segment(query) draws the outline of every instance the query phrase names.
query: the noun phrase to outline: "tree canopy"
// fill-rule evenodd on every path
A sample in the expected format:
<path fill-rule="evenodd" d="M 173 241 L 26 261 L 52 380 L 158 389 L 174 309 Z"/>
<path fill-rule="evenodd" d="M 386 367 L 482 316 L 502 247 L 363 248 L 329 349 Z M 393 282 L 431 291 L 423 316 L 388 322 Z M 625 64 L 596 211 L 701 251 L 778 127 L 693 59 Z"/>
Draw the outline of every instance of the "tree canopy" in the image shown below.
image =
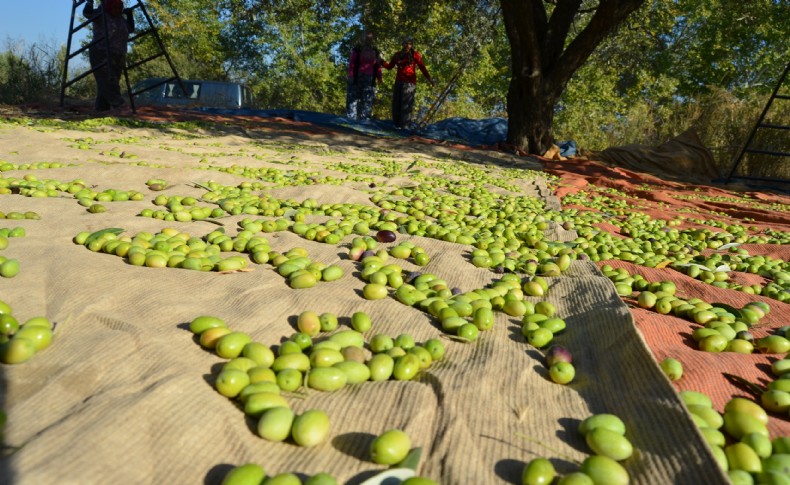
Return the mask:
<path fill-rule="evenodd" d="M 286 108 L 342 113 L 344 105 L 344 78 L 348 52 L 364 30 L 372 30 L 385 57 L 396 51 L 403 36 L 412 36 L 438 86 L 432 91 L 425 83 L 418 89 L 417 114 L 424 110 L 459 69 L 463 72 L 435 119 L 457 116 L 475 118 L 506 116 L 507 92 L 514 71 L 505 20 L 522 18 L 516 10 L 502 11 L 518 3 L 541 8 L 556 28 L 561 16 L 553 17 L 555 9 L 572 4 L 563 43 L 553 48 L 566 49 L 594 18 L 597 8 L 618 2 L 602 0 L 524 0 L 520 2 L 489 0 L 274 0 L 266 3 L 249 0 L 148 0 L 147 5 L 183 78 L 237 79 L 251 85 L 262 108 Z M 591 52 L 586 62 L 566 79 L 552 110 L 555 139 L 575 139 L 589 148 L 603 148 L 612 143 L 657 142 L 705 119 L 710 109 L 738 109 L 746 119 L 764 100 L 787 61 L 786 54 L 790 49 L 790 24 L 784 19 L 790 5 L 787 0 L 736 2 L 721 0 L 647 0 Z M 394 76 L 386 74 L 374 115 L 388 118 L 390 87 Z M 167 67 L 163 61 L 149 64 L 133 74 L 137 79 L 166 73 Z M 132 48 L 131 58 L 142 59 L 154 48 L 145 40 Z M 713 127 L 710 135 L 722 137 L 713 143 L 724 144 L 741 128 L 729 127 L 717 134 Z"/>

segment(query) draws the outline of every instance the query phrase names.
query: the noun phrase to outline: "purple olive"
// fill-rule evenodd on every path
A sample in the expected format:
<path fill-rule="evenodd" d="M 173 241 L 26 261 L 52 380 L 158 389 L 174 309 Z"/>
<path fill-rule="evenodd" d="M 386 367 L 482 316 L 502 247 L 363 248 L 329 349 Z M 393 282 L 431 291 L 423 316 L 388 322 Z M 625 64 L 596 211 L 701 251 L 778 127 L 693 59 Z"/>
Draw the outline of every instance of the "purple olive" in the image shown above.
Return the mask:
<path fill-rule="evenodd" d="M 360 258 L 360 260 L 370 256 L 375 256 L 376 254 L 376 252 L 372 250 L 365 250 L 362 254 Z"/>
<path fill-rule="evenodd" d="M 570 351 L 564 347 L 557 345 L 553 345 L 555 346 L 550 347 L 546 353 L 545 356 L 547 366 L 551 366 L 557 362 L 563 362 L 572 363 L 572 356 Z"/>
<path fill-rule="evenodd" d="M 374 183 L 370 183 L 369 186 L 371 188 L 375 188 L 376 186 L 376 184 Z"/>
<path fill-rule="evenodd" d="M 406 283 L 410 283 L 415 279 L 423 273 L 415 270 L 414 272 L 410 272 L 405 280 Z"/>
<path fill-rule="evenodd" d="M 459 295 L 463 292 L 462 291 L 461 289 L 457 287 L 454 287 L 451 289 L 452 295 Z"/>
<path fill-rule="evenodd" d="M 386 243 L 394 242 L 397 236 L 395 232 L 387 230 L 382 230 L 377 232 L 376 237 L 379 242 Z"/>

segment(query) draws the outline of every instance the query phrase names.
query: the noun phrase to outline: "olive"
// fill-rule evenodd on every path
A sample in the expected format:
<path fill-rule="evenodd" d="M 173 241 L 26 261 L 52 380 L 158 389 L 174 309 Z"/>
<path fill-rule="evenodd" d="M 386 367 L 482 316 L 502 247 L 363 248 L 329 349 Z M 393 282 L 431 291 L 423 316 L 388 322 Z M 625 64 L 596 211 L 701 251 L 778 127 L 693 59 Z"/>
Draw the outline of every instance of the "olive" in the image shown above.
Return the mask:
<path fill-rule="evenodd" d="M 395 429 L 391 429 L 376 437 L 371 444 L 370 449 L 371 460 L 375 463 L 385 465 L 394 465 L 404 460 L 408 454 L 411 448 L 411 441 L 408 435 L 401 430 Z"/>

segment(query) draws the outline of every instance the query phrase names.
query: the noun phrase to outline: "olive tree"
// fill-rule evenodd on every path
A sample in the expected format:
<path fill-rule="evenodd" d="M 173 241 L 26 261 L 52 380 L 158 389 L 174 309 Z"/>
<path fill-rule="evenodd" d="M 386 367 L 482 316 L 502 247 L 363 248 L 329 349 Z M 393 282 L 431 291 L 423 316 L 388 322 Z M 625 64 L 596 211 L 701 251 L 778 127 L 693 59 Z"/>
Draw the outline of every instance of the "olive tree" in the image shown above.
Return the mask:
<path fill-rule="evenodd" d="M 598 0 L 594 3 L 583 0 L 500 0 L 506 33 L 510 43 L 512 73 L 507 96 L 508 128 L 508 142 L 531 153 L 542 154 L 553 144 L 552 127 L 555 107 L 572 76 L 587 60 L 601 42 L 614 32 L 623 21 L 643 4 L 645 0 Z"/>

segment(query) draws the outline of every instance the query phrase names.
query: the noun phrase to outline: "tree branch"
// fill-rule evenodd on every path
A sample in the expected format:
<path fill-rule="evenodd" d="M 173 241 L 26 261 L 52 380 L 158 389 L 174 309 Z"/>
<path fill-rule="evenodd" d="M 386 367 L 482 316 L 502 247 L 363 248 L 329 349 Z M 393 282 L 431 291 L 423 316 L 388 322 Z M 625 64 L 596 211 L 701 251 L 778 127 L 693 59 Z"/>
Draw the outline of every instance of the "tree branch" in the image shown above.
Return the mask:
<path fill-rule="evenodd" d="M 570 79 L 576 70 L 583 65 L 602 40 L 614 31 L 627 16 L 642 6 L 645 0 L 601 0 L 597 10 L 588 24 L 567 47 L 558 60 L 554 68 L 547 75 L 547 84 L 555 97 L 559 97 Z"/>
<path fill-rule="evenodd" d="M 543 48 L 544 54 L 543 60 L 547 67 L 553 64 L 562 52 L 570 29 L 583 0 L 559 0 L 548 22 L 548 26 L 545 43 Z"/>

